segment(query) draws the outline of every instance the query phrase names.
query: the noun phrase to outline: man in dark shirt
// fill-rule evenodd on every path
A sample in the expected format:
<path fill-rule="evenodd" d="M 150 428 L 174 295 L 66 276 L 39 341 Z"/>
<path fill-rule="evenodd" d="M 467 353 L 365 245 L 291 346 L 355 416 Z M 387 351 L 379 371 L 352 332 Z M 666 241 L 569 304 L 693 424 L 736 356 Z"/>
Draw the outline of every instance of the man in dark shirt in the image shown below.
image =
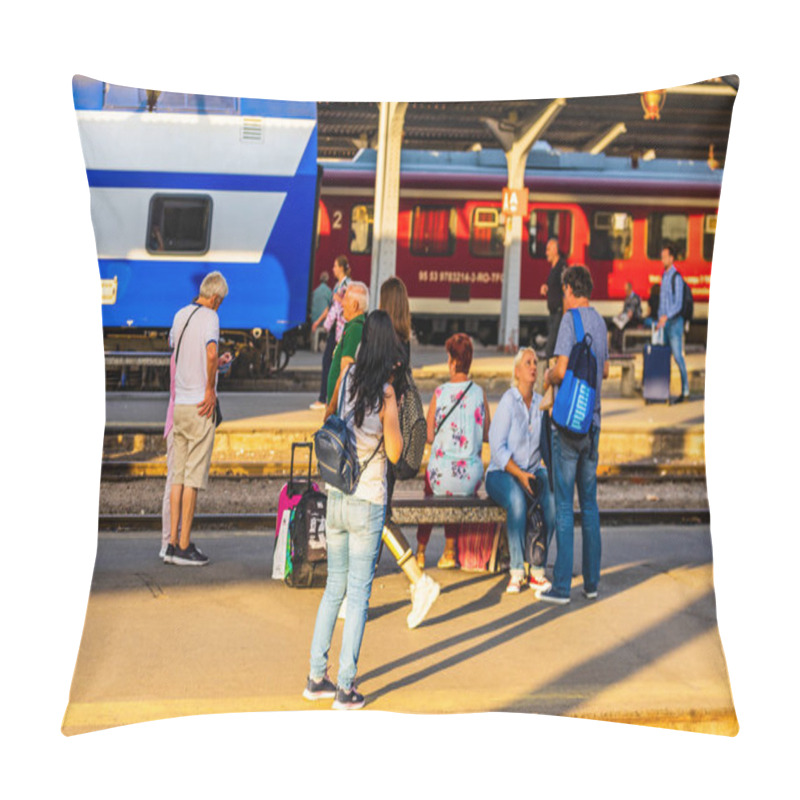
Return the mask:
<path fill-rule="evenodd" d="M 541 286 L 540 293 L 547 298 L 548 314 L 548 331 L 546 347 L 546 358 L 549 359 L 553 356 L 560 323 L 563 312 L 563 295 L 562 282 L 563 274 L 567 266 L 566 261 L 558 250 L 558 237 L 550 237 L 547 242 L 545 256 L 551 267 L 546 283 Z"/>

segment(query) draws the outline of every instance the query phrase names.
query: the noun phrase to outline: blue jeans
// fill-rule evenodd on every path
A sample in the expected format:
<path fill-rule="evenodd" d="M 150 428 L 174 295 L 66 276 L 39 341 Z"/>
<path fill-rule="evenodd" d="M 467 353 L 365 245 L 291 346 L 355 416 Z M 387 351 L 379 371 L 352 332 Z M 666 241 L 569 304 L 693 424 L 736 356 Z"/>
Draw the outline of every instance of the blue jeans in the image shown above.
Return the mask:
<path fill-rule="evenodd" d="M 351 690 L 357 671 L 357 663 L 364 632 L 368 607 L 384 522 L 385 506 L 353 498 L 336 491 L 330 491 L 327 502 L 326 523 L 328 570 L 326 587 L 319 607 L 311 647 L 310 678 L 320 680 L 326 673 L 332 637 L 342 600 L 347 596 L 347 610 L 342 639 L 337 682 L 340 688 L 346 691 Z"/>
<path fill-rule="evenodd" d="M 668 320 L 665 326 L 665 336 L 680 372 L 681 380 L 681 390 L 683 395 L 689 395 L 688 382 L 688 376 L 683 353 L 684 337 L 684 320 L 681 316 Z"/>
<path fill-rule="evenodd" d="M 593 424 L 589 434 L 580 438 L 565 434 L 554 427 L 552 434 L 552 456 L 554 475 L 557 550 L 552 593 L 561 597 L 569 597 L 572 577 L 574 525 L 573 501 L 576 483 L 582 516 L 582 568 L 585 591 L 597 591 L 600 574 L 601 546 L 599 511 L 597 503 L 597 477 L 599 428 Z"/>
<path fill-rule="evenodd" d="M 507 512 L 507 534 L 509 549 L 511 571 L 518 573 L 524 571 L 524 548 L 527 525 L 527 511 L 531 496 L 523 490 L 517 479 L 506 471 L 492 470 L 486 475 L 486 490 L 488 495 Z M 542 508 L 546 533 L 546 547 L 549 547 L 556 524 L 556 510 L 549 484 L 547 470 L 541 466 L 533 471 L 542 484 L 542 491 L 539 501 Z"/>

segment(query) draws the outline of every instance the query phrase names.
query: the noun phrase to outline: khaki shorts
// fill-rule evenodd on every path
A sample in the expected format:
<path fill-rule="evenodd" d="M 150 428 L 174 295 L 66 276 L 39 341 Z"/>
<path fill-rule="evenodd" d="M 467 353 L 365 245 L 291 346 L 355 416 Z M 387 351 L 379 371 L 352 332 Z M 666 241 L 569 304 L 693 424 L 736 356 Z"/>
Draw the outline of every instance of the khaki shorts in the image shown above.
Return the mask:
<path fill-rule="evenodd" d="M 173 442 L 174 443 L 172 485 L 182 485 L 192 488 L 203 489 L 207 487 L 208 475 L 213 447 L 215 432 L 213 417 L 206 417 L 199 415 L 196 405 L 176 405 L 174 407 Z"/>

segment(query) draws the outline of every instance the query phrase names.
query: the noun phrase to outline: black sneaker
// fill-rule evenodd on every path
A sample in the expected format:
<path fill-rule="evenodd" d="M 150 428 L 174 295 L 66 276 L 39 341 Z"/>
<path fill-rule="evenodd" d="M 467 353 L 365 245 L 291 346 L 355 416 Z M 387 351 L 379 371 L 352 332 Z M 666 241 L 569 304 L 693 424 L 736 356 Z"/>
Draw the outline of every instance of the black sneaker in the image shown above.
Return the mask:
<path fill-rule="evenodd" d="M 597 589 L 592 590 L 583 588 L 583 596 L 587 599 L 592 600 L 597 599 L 598 595 Z"/>
<path fill-rule="evenodd" d="M 192 542 L 188 547 L 184 550 L 179 547 L 174 547 L 174 552 L 171 563 L 176 565 L 195 566 L 203 566 L 207 564 L 209 560 L 207 556 L 200 552 Z"/>
<path fill-rule="evenodd" d="M 337 693 L 335 685 L 328 679 L 326 674 L 320 681 L 314 681 L 310 676 L 307 681 L 307 685 L 303 693 L 304 697 L 309 700 L 329 699 L 335 697 Z"/>
<path fill-rule="evenodd" d="M 174 545 L 168 544 L 164 552 L 163 559 L 163 563 L 168 564 L 172 564 L 176 549 Z"/>
<path fill-rule="evenodd" d="M 332 708 L 336 710 L 355 710 L 363 708 L 365 704 L 365 698 L 353 688 L 346 692 L 338 686 L 335 699 Z"/>

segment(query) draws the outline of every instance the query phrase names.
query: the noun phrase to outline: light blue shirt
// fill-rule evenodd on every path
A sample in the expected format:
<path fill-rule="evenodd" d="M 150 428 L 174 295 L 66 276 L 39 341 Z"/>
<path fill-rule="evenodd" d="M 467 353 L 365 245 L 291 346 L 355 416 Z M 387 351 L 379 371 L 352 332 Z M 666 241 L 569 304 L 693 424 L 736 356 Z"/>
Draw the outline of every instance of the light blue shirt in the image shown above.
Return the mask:
<path fill-rule="evenodd" d="M 673 264 L 671 267 L 664 272 L 662 277 L 658 312 L 659 317 L 666 316 L 670 319 L 679 314 L 682 310 L 683 294 L 683 281 Z"/>
<path fill-rule="evenodd" d="M 542 412 L 539 408 L 542 397 L 534 391 L 530 408 L 527 407 L 518 389 L 514 387 L 506 391 L 500 401 L 490 423 L 489 438 L 491 457 L 487 472 L 496 471 L 504 471 L 511 457 L 520 469 L 530 472 L 539 467 L 541 462 L 540 439 Z"/>

